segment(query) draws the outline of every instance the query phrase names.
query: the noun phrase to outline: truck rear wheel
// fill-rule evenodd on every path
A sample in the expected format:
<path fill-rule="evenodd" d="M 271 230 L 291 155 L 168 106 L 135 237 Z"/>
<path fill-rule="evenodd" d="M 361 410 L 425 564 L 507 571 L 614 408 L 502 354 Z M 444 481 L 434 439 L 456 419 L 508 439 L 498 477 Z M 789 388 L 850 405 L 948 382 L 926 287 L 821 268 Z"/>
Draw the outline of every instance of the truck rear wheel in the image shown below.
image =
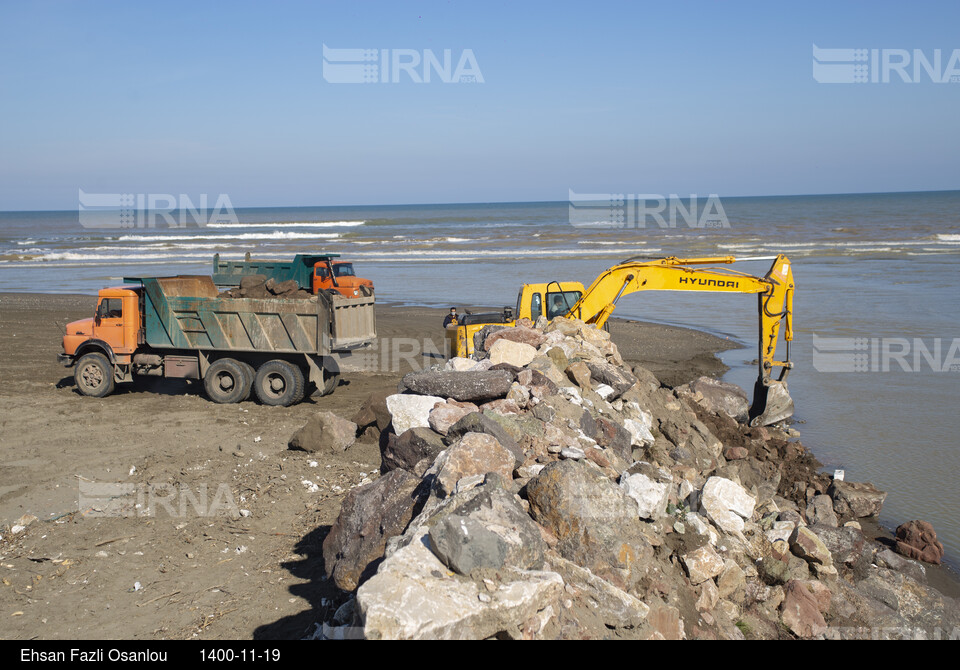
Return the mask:
<path fill-rule="evenodd" d="M 324 363 L 324 384 L 321 392 L 321 396 L 325 396 L 334 392 L 338 385 L 340 380 L 340 368 L 334 360 L 328 359 Z"/>
<path fill-rule="evenodd" d="M 250 364 L 243 361 L 236 361 L 243 371 L 246 378 L 245 381 L 245 392 L 239 402 L 245 401 L 249 399 L 251 395 L 256 374 L 254 367 Z"/>
<path fill-rule="evenodd" d="M 274 406 L 289 406 L 302 400 L 305 392 L 305 382 L 303 374 L 299 367 L 283 360 L 275 359 L 262 364 L 257 371 L 254 383 L 254 390 L 257 397 L 263 404 Z"/>
<path fill-rule="evenodd" d="M 226 404 L 239 402 L 249 395 L 248 376 L 238 361 L 228 358 L 224 358 L 213 362 L 208 369 L 204 377 L 204 388 L 209 398 L 216 403 Z"/>
<path fill-rule="evenodd" d="M 115 385 L 113 367 L 105 355 L 98 353 L 88 353 L 80 358 L 76 365 L 74 378 L 77 387 L 81 394 L 94 397 L 104 397 L 113 392 Z"/>

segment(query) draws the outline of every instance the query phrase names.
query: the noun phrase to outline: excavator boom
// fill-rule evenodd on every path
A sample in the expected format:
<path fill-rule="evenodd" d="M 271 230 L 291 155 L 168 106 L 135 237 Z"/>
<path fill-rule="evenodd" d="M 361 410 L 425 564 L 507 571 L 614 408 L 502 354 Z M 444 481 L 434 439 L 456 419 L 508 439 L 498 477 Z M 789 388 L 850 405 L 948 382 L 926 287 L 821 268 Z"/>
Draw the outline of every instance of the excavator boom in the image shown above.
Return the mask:
<path fill-rule="evenodd" d="M 791 416 L 793 412 L 793 404 L 784 382 L 793 365 L 789 358 L 789 343 L 793 340 L 792 321 L 794 283 L 790 261 L 783 254 L 775 257 L 757 257 L 749 258 L 721 257 L 682 259 L 673 257 L 652 261 L 626 261 L 608 269 L 595 280 L 569 312 L 569 316 L 603 327 L 623 296 L 643 290 L 691 291 L 758 294 L 759 318 L 759 369 L 750 416 L 750 425 L 767 425 Z M 757 277 L 725 267 L 739 261 L 773 259 L 773 264 L 765 276 Z M 786 345 L 785 360 L 776 360 L 776 353 L 782 327 Z M 774 368 L 780 368 L 779 377 L 773 379 Z"/>

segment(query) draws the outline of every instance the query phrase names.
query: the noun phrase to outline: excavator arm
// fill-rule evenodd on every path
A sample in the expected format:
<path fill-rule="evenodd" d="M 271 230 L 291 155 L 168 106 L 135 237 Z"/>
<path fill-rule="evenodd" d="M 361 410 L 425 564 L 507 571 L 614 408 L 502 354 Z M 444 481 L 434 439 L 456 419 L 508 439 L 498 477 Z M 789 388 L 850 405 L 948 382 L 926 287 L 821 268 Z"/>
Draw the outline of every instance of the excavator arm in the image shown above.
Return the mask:
<path fill-rule="evenodd" d="M 794 283 L 790 261 L 783 254 L 775 257 L 756 257 L 752 258 L 718 257 L 690 259 L 668 258 L 646 262 L 629 260 L 608 269 L 595 280 L 567 315 L 602 328 L 622 297 L 634 292 L 648 290 L 689 291 L 757 294 L 759 317 L 759 372 L 750 413 L 750 425 L 767 425 L 793 415 L 793 404 L 785 385 L 786 377 L 793 366 L 789 356 L 789 343 L 793 340 L 792 322 Z M 745 260 L 771 260 L 775 261 L 765 276 L 757 277 L 722 266 Z M 776 353 L 782 327 L 786 346 L 784 360 L 776 360 Z M 777 379 L 773 379 L 774 368 L 781 368 Z"/>

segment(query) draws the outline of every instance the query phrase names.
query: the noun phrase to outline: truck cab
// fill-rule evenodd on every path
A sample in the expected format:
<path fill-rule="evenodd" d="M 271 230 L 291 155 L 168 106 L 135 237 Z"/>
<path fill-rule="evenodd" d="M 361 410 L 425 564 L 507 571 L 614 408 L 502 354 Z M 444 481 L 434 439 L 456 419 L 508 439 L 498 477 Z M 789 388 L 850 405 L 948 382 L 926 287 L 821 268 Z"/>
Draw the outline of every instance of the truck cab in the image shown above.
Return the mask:
<path fill-rule="evenodd" d="M 317 262 L 314 266 L 312 281 L 312 290 L 314 294 L 330 290 L 335 291 L 348 298 L 373 295 L 373 284 L 370 280 L 357 277 L 352 262 L 340 261 L 328 258 Z"/>
<path fill-rule="evenodd" d="M 63 338 L 64 357 L 78 358 L 90 352 L 100 352 L 113 362 L 128 363 L 142 338 L 140 300 L 140 288 L 120 287 L 112 287 L 99 290 L 95 316 L 70 323 L 66 326 L 66 332 Z"/>

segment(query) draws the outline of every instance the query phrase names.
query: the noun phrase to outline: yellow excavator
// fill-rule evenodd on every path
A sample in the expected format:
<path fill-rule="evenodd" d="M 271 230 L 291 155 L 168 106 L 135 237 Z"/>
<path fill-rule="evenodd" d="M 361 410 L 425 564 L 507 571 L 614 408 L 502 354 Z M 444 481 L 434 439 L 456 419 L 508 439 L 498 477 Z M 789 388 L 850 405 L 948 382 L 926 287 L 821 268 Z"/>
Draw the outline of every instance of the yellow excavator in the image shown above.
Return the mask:
<path fill-rule="evenodd" d="M 516 312 L 506 307 L 502 313 L 469 314 L 459 318 L 457 325 L 446 328 L 450 353 L 466 358 L 473 353 L 473 336 L 486 325 L 514 326 L 517 319 L 527 318 L 535 322 L 542 316 L 550 320 L 561 317 L 578 319 L 602 329 L 623 295 L 645 290 L 692 291 L 757 294 L 759 317 L 759 372 L 749 416 L 750 426 L 770 425 L 793 415 L 793 404 L 784 381 L 792 367 L 789 350 L 793 337 L 792 322 L 794 283 L 790 261 L 783 255 L 762 257 L 735 258 L 731 256 L 683 259 L 672 257 L 655 260 L 631 258 L 606 270 L 586 289 L 578 282 L 553 282 L 524 285 L 519 292 Z M 761 278 L 723 266 L 739 262 L 774 260 L 770 270 Z M 785 360 L 775 359 L 782 325 L 785 345 Z M 775 368 L 779 368 L 779 373 L 774 380 Z"/>

